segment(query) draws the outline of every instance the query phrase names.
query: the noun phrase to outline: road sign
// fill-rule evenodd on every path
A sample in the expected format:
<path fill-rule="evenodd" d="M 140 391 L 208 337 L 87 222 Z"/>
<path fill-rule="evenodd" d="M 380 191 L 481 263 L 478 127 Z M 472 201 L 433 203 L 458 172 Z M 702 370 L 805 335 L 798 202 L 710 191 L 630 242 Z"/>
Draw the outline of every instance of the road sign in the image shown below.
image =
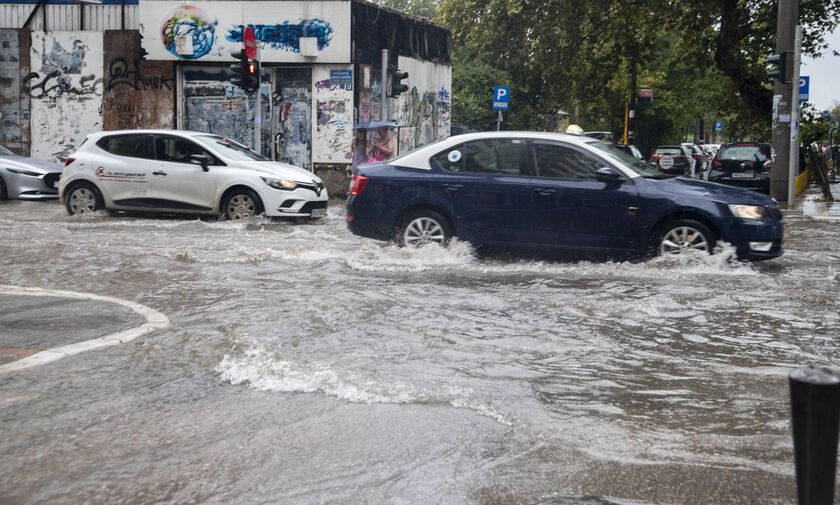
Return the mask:
<path fill-rule="evenodd" d="M 353 71 L 350 69 L 345 70 L 343 69 L 330 69 L 330 85 L 353 85 Z"/>
<path fill-rule="evenodd" d="M 722 122 L 720 121 L 716 121 L 714 124 L 714 130 L 717 131 L 722 131 Z"/>
<path fill-rule="evenodd" d="M 248 58 L 252 60 L 256 58 L 257 53 L 257 49 L 255 35 L 253 28 L 249 24 L 246 28 L 243 35 L 243 39 L 245 51 Z"/>
<path fill-rule="evenodd" d="M 509 100 L 510 88 L 505 86 L 495 86 L 494 88 L 492 104 L 493 103 L 492 109 L 496 110 L 507 110 L 509 105 Z"/>
<path fill-rule="evenodd" d="M 799 102 L 807 102 L 809 99 L 809 76 L 800 76 L 799 87 Z"/>

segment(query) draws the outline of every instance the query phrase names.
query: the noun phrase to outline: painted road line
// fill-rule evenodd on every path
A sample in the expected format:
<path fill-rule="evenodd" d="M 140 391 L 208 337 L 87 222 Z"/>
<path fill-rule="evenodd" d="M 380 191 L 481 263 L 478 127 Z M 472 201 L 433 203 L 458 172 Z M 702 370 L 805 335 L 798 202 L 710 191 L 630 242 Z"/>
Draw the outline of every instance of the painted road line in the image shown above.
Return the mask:
<path fill-rule="evenodd" d="M 122 305 L 131 309 L 146 318 L 146 322 L 140 326 L 105 336 L 59 347 L 48 349 L 7 364 L 0 365 L 0 374 L 16 371 L 51 362 L 79 353 L 128 342 L 154 329 L 162 328 L 170 325 L 167 317 L 159 312 L 146 306 L 130 301 L 117 298 L 86 293 L 79 293 L 68 291 L 0 285 L 0 294 L 20 296 L 49 296 L 100 301 Z"/>

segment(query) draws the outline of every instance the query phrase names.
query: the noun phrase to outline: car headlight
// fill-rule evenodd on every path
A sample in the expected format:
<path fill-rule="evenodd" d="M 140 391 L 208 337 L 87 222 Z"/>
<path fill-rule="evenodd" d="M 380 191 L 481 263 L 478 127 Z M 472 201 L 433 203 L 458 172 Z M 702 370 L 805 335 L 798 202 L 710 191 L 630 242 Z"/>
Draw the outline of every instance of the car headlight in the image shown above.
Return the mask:
<path fill-rule="evenodd" d="M 763 206 L 747 205 L 729 205 L 729 208 L 735 217 L 746 219 L 765 219 L 769 216 L 766 210 Z"/>
<path fill-rule="evenodd" d="M 291 190 L 297 188 L 297 183 L 293 181 L 263 177 L 261 177 L 264 182 L 271 187 L 275 189 L 284 190 Z"/>
<path fill-rule="evenodd" d="M 21 169 L 7 168 L 8 171 L 17 174 L 29 176 L 34 177 L 40 177 L 42 174 L 35 172 L 27 170 Z"/>

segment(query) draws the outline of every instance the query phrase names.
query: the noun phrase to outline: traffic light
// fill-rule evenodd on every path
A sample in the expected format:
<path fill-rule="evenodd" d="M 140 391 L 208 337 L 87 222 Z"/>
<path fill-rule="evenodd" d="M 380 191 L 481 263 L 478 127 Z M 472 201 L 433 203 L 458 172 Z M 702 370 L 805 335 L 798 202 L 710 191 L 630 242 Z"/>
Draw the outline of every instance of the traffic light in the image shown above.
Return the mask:
<path fill-rule="evenodd" d="M 259 88 L 259 67 L 256 61 L 249 61 L 249 60 L 244 50 L 230 53 L 237 61 L 229 66 L 234 76 L 231 79 L 231 83 L 237 86 L 247 92 L 253 92 Z"/>
<path fill-rule="evenodd" d="M 766 60 L 769 65 L 770 65 L 767 70 L 767 75 L 772 78 L 780 81 L 781 83 L 786 84 L 790 82 L 787 77 L 787 55 L 792 51 L 784 51 L 781 53 L 768 56 Z"/>
<path fill-rule="evenodd" d="M 402 93 L 408 91 L 408 85 L 401 82 L 403 80 L 408 78 L 408 72 L 395 68 L 390 69 L 391 77 L 391 87 L 389 96 L 395 97 L 400 95 Z"/>

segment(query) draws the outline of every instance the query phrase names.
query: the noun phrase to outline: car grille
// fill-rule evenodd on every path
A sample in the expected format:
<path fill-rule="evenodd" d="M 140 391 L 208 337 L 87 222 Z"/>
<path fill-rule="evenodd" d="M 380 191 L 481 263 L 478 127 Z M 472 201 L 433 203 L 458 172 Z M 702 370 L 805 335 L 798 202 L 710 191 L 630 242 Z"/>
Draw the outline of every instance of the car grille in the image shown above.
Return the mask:
<path fill-rule="evenodd" d="M 315 209 L 327 209 L 327 201 L 309 201 L 304 204 L 301 208 L 299 212 L 304 213 L 309 213 Z"/>
<path fill-rule="evenodd" d="M 60 173 L 47 173 L 43 178 L 44 184 L 50 189 L 55 189 L 55 184 L 59 179 L 61 175 Z"/>
<path fill-rule="evenodd" d="M 307 189 L 316 193 L 317 196 L 320 196 L 322 191 L 326 188 L 323 182 L 308 184 L 310 183 L 302 183 L 298 182 L 297 185 L 300 188 Z"/>

